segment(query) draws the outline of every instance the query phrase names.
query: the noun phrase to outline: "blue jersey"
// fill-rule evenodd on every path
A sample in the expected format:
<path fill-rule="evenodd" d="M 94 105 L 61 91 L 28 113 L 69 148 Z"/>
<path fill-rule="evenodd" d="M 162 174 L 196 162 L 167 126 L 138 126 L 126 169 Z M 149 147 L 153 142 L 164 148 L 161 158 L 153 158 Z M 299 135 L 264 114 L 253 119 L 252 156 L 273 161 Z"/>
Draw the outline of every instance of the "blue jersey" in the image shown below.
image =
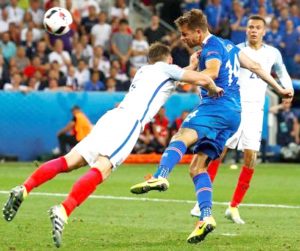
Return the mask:
<path fill-rule="evenodd" d="M 218 158 L 223 150 L 226 142 L 236 131 L 239 127 L 241 116 L 240 94 L 238 82 L 239 72 L 240 66 L 238 56 L 240 49 L 231 42 L 211 35 L 203 46 L 199 61 L 199 69 L 202 70 L 206 69 L 205 63 L 212 59 L 220 60 L 221 64 L 218 76 L 215 80 L 216 85 L 224 89 L 224 96 L 219 98 L 209 97 L 206 90 L 201 90 L 202 100 L 198 107 L 191 113 L 187 117 L 183 122 L 182 127 L 192 129 L 196 131 L 198 136 L 198 140 L 194 147 L 194 152 L 203 152 L 212 159 Z"/>
<path fill-rule="evenodd" d="M 240 102 L 240 98 L 238 80 L 240 65 L 239 61 L 238 56 L 240 49 L 230 41 L 222 39 L 212 35 L 206 42 L 203 46 L 202 51 L 200 55 L 199 62 L 199 71 L 206 69 L 206 62 L 212 59 L 220 60 L 221 64 L 218 77 L 214 80 L 216 85 L 224 89 L 224 95 L 222 98 L 216 99 L 208 96 L 205 89 L 201 89 L 202 103 L 212 102 L 230 102 L 237 103 L 237 109 Z"/>

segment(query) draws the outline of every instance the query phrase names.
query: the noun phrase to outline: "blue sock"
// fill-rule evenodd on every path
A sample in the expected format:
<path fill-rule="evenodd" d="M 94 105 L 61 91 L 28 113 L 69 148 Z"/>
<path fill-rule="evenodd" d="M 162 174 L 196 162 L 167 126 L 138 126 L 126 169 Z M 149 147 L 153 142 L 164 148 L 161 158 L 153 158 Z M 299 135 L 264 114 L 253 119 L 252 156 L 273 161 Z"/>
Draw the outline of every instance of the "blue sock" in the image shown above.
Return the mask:
<path fill-rule="evenodd" d="M 181 141 L 174 141 L 169 144 L 169 145 L 165 150 L 163 154 L 158 168 L 156 172 L 153 176 L 156 178 L 161 177 L 167 178 L 169 174 L 177 163 L 178 163 L 186 152 L 187 148 L 183 142 Z"/>
<path fill-rule="evenodd" d="M 197 200 L 200 208 L 201 213 L 200 220 L 203 220 L 203 218 L 211 216 L 212 200 L 212 186 L 211 181 L 207 172 L 203 173 L 201 173 L 197 175 L 193 178 L 193 182 L 194 182 Z"/>

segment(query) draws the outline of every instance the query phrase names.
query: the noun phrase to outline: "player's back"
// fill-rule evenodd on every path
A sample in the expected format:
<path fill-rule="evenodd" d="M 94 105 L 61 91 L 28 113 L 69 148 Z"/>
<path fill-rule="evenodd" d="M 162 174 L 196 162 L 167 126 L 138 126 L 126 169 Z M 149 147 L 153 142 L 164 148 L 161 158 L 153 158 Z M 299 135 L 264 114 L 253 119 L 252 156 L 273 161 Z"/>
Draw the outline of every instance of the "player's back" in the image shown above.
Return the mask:
<path fill-rule="evenodd" d="M 224 97 L 217 99 L 217 100 L 208 96 L 206 90 L 202 90 L 201 93 L 204 102 L 231 102 L 239 106 L 240 98 L 238 80 L 240 65 L 238 59 L 239 48 L 234 45 L 233 43 L 228 40 L 225 40 L 212 35 L 207 41 L 204 45 L 201 53 L 200 60 L 199 64 L 200 70 L 206 69 L 206 62 L 213 59 L 217 59 L 221 63 L 218 76 L 215 80 L 216 85 L 224 89 Z"/>
<path fill-rule="evenodd" d="M 126 110 L 130 115 L 130 116 L 134 116 L 144 125 L 151 120 L 172 93 L 175 87 L 174 82 L 172 78 L 172 71 L 170 74 L 170 69 L 174 68 L 174 65 L 170 65 L 162 62 L 158 62 L 152 65 L 147 65 L 140 68 L 133 79 L 132 83 L 128 92 L 123 100 L 120 104 L 119 107 Z"/>

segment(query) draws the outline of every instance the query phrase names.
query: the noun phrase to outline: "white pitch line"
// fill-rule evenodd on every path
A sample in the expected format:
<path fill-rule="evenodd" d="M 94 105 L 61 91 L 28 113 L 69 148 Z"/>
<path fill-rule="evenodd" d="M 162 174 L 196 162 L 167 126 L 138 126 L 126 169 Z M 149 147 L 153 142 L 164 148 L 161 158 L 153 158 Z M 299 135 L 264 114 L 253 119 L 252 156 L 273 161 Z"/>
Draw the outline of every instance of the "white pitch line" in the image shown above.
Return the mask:
<path fill-rule="evenodd" d="M 219 235 L 232 237 L 238 236 L 238 234 L 234 233 L 222 233 Z"/>
<path fill-rule="evenodd" d="M 122 197 L 118 196 L 102 195 L 92 195 L 88 198 L 97 199 L 117 200 L 138 201 L 160 202 L 165 203 L 182 203 L 193 204 L 196 202 L 193 200 L 187 200 L 165 199 L 152 198 L 138 197 Z M 277 204 L 259 204 L 249 203 L 245 203 L 240 206 L 245 207 L 255 207 L 274 208 L 295 209 L 300 209 L 300 205 L 298 206 L 285 205 Z M 32 195 L 39 196 L 60 197 L 65 197 L 69 194 L 57 193 L 35 192 L 33 192 L 29 194 Z M 218 202 L 214 201 L 213 204 L 216 205 L 223 205 L 227 206 L 229 202 Z M 0 190 L 0 194 L 3 194 L 8 195 L 10 191 L 6 191 Z"/>

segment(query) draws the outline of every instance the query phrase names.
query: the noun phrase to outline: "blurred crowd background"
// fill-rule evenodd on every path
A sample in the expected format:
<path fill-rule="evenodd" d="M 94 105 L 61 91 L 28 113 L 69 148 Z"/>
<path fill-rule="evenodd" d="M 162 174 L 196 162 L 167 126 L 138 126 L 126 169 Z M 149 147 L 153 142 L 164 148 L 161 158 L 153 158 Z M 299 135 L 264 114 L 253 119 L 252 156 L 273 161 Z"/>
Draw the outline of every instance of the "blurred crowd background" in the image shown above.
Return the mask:
<path fill-rule="evenodd" d="M 212 33 L 231 40 L 237 44 L 245 41 L 245 32 L 248 17 L 253 14 L 259 14 L 265 18 L 268 26 L 265 42 L 278 48 L 281 52 L 288 71 L 296 84 L 300 78 L 300 1 L 286 0 L 242 0 L 238 1 L 224 0 L 146 0 L 140 1 L 132 0 L 128 1 L 124 0 L 50 0 L 46 1 L 36 0 L 0 0 L 0 90 L 5 92 L 14 91 L 20 91 L 25 93 L 33 91 L 63 91 L 67 92 L 82 91 L 110 92 L 127 91 L 137 69 L 147 63 L 147 51 L 150 44 L 156 41 L 162 41 L 171 46 L 174 63 L 182 67 L 188 64 L 190 55 L 193 51 L 180 41 L 179 36 L 175 29 L 173 21 L 185 11 L 195 8 L 201 9 L 206 13 L 210 27 Z M 151 125 L 147 126 L 134 152 L 161 152 L 170 137 L 179 126 L 186 115 L 187 110 L 173 123 L 169 122 L 162 109 Z M 299 110 L 300 104 L 285 108 L 282 104 L 270 111 L 278 117 L 278 133 L 282 132 L 281 138 L 289 138 L 289 142 L 279 142 L 283 146 L 287 145 L 292 142 L 299 146 Z M 74 20 L 70 32 L 60 37 L 54 36 L 45 32 L 42 25 L 44 11 L 55 6 L 65 7 L 71 12 Z M 192 92 L 197 93 L 197 88 L 187 85 L 176 90 L 179 92 Z"/>

